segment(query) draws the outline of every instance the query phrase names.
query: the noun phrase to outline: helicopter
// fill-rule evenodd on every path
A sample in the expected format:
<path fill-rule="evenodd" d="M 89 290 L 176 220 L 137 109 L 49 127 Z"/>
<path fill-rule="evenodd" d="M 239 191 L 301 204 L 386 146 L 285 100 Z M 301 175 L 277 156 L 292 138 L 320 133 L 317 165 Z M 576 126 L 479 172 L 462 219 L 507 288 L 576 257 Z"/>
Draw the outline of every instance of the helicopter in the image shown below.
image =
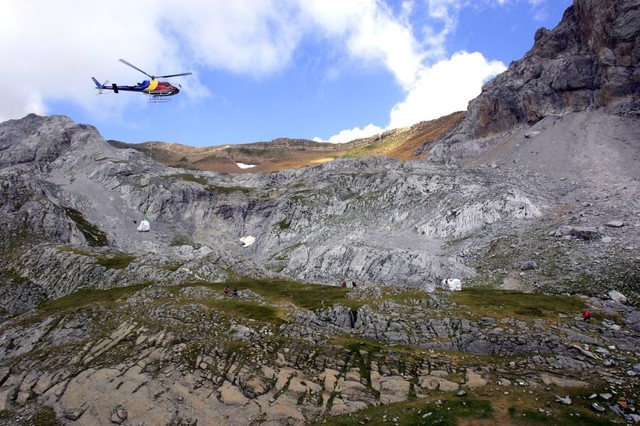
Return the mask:
<path fill-rule="evenodd" d="M 91 77 L 100 93 L 101 95 L 103 90 L 112 90 L 114 94 L 122 91 L 137 92 L 149 95 L 156 99 L 164 97 L 171 96 L 178 94 L 180 90 L 168 82 L 158 81 L 157 78 L 167 78 L 180 76 L 191 75 L 191 72 L 157 76 L 151 75 L 123 59 L 119 59 L 119 61 L 133 68 L 149 77 L 151 80 L 145 80 L 135 85 L 120 85 L 113 84 L 109 85 L 107 81 L 101 84 L 95 77 Z"/>

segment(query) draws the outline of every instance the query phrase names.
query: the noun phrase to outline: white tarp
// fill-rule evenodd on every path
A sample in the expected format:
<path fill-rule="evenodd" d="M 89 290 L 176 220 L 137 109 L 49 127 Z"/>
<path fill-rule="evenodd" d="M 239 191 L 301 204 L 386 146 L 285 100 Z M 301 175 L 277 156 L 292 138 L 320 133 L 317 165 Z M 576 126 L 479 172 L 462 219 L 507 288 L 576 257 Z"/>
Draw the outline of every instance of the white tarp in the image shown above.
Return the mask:
<path fill-rule="evenodd" d="M 462 284 L 460 279 L 454 278 L 448 278 L 442 280 L 442 287 L 450 291 L 461 291 L 462 289 Z"/>
<path fill-rule="evenodd" d="M 244 247 L 247 247 L 251 245 L 255 242 L 256 238 L 252 236 L 245 236 L 240 239 L 241 242 Z"/>
<path fill-rule="evenodd" d="M 142 232 L 146 232 L 150 231 L 150 222 L 146 220 L 142 220 L 137 228 L 137 231 Z"/>

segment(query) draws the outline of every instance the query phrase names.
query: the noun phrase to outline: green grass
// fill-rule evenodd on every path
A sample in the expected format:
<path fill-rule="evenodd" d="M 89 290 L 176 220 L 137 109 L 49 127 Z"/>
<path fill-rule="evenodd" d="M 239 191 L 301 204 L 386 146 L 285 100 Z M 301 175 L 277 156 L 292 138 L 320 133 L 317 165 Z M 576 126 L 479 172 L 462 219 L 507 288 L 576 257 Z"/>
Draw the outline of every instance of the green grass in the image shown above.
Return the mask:
<path fill-rule="evenodd" d="M 74 222 L 79 230 L 84 236 L 88 244 L 93 247 L 107 246 L 108 242 L 107 235 L 95 225 L 87 221 L 78 210 L 66 206 L 64 209 L 68 218 Z"/>
<path fill-rule="evenodd" d="M 272 256 L 273 261 L 274 260 L 288 260 L 290 255 L 294 250 L 303 245 L 302 243 L 297 243 L 295 244 L 287 247 Z"/>
<path fill-rule="evenodd" d="M 399 304 L 403 305 L 407 305 L 410 301 L 419 300 L 424 300 L 429 298 L 424 291 L 416 289 L 413 289 L 399 293 L 391 294 L 385 296 L 383 300 L 391 300 Z"/>
<path fill-rule="evenodd" d="M 628 297 L 638 297 L 640 294 L 640 261 L 636 259 L 631 259 L 624 253 L 613 257 L 616 261 L 609 261 L 603 266 L 591 273 L 582 273 L 570 280 L 560 280 L 558 284 L 561 288 L 570 289 L 574 292 L 590 295 L 595 295 L 606 293 L 613 288 L 620 291 Z M 615 283 L 615 287 L 612 287 L 612 283 Z"/>
<path fill-rule="evenodd" d="M 112 256 L 97 256 L 96 258 L 99 264 L 107 269 L 125 269 L 129 264 L 135 260 L 135 256 L 129 255 L 125 253 L 118 253 Z"/>
<path fill-rule="evenodd" d="M 83 256 L 92 257 L 94 256 L 92 254 L 77 247 L 71 246 L 60 246 L 56 249 L 62 252 L 67 252 L 72 253 Z"/>
<path fill-rule="evenodd" d="M 362 424 L 374 426 L 380 426 L 393 424 L 398 425 L 429 425 L 456 426 L 459 419 L 490 419 L 494 413 L 490 401 L 484 399 L 449 397 L 442 395 L 445 397 L 437 401 L 417 399 L 399 403 L 385 405 L 371 406 L 355 413 L 331 417 L 320 420 L 316 424 L 330 424 L 334 426 L 348 426 Z"/>
<path fill-rule="evenodd" d="M 600 418 L 594 417 L 589 413 L 580 413 L 578 409 L 576 413 L 563 412 L 562 414 L 551 417 L 544 413 L 537 411 L 520 411 L 510 406 L 509 413 L 512 419 L 522 425 L 541 426 L 545 425 L 564 426 L 601 426 L 613 424 L 610 418 Z"/>
<path fill-rule="evenodd" d="M 309 284 L 290 281 L 278 280 L 256 280 L 244 279 L 239 281 L 219 284 L 202 284 L 214 289 L 222 290 L 225 285 L 229 285 L 231 288 L 236 287 L 240 290 L 250 290 L 260 295 L 272 303 L 290 303 L 304 309 L 315 310 L 328 308 L 338 303 L 352 308 L 359 307 L 361 303 L 348 298 L 349 289 L 340 287 L 332 286 Z"/>
<path fill-rule="evenodd" d="M 502 404 L 508 404 L 508 416 L 515 424 L 537 426 L 547 425 L 568 426 L 589 426 L 608 425 L 612 424 L 611 420 L 617 417 L 609 410 L 602 414 L 595 413 L 590 405 L 593 401 L 589 399 L 589 395 L 593 393 L 594 389 L 581 389 L 561 388 L 545 394 L 536 393 L 535 398 L 531 395 L 527 396 L 510 397 L 506 396 L 497 398 Z M 574 402 L 568 406 L 559 404 L 555 401 L 558 394 L 570 396 Z M 544 412 L 539 412 L 540 408 L 544 408 Z M 602 405 L 602 401 L 595 401 Z M 546 414 L 548 410 L 551 415 Z"/>
<path fill-rule="evenodd" d="M 564 395 L 570 395 L 575 403 L 569 406 L 557 404 L 554 392 L 542 394 L 516 393 L 505 394 L 501 391 L 480 390 L 475 394 L 470 393 L 462 397 L 435 391 L 428 397 L 423 399 L 411 398 L 408 401 L 385 405 L 371 406 L 355 413 L 331 417 L 324 417 L 311 424 L 329 424 L 337 426 L 346 426 L 363 424 L 377 426 L 393 424 L 401 426 L 424 425 L 438 425 L 455 426 L 460 424 L 471 425 L 488 425 L 540 426 L 545 425 L 568 426 L 591 426 L 610 425 L 617 417 L 611 412 L 601 414 L 593 413 L 588 396 L 590 391 L 563 388 L 560 392 Z M 545 412 L 540 412 L 541 407 Z"/>
<path fill-rule="evenodd" d="M 183 233 L 180 233 L 173 236 L 170 242 L 171 247 L 172 246 L 176 246 L 189 245 L 194 246 L 196 245 L 191 235 Z"/>
<path fill-rule="evenodd" d="M 406 141 L 408 133 L 404 132 L 401 134 L 385 138 L 379 141 L 370 143 L 360 147 L 355 148 L 341 155 L 337 156 L 339 158 L 353 158 L 366 157 L 374 155 L 380 156 L 385 155 L 393 149 L 396 148 Z"/>
<path fill-rule="evenodd" d="M 114 304 L 117 300 L 128 296 L 150 285 L 150 283 L 144 283 L 125 287 L 114 288 L 106 290 L 90 289 L 81 289 L 69 295 L 61 297 L 57 299 L 43 302 L 38 307 L 39 313 L 49 314 L 53 312 L 62 311 L 81 307 L 95 303 L 101 303 Z"/>
<path fill-rule="evenodd" d="M 284 219 L 282 220 L 276 224 L 279 228 L 281 230 L 286 230 L 290 228 L 291 222 L 286 220 L 287 219 Z"/>
<path fill-rule="evenodd" d="M 99 255 L 84 251 L 76 247 L 68 246 L 63 246 L 58 248 L 59 251 L 73 253 L 77 255 L 93 258 L 97 260 L 98 264 L 108 269 L 124 269 L 137 258 L 135 256 L 120 252 L 110 255 Z"/>
<path fill-rule="evenodd" d="M 28 283 L 29 279 L 24 277 L 21 275 L 15 270 L 11 268 L 9 268 L 2 271 L 2 275 L 3 277 L 6 281 L 10 281 L 15 284 L 18 285 L 23 285 Z"/>
<path fill-rule="evenodd" d="M 229 297 L 221 300 L 217 299 L 213 300 L 209 300 L 205 302 L 206 306 L 220 313 L 226 314 L 232 317 L 238 317 L 251 319 L 260 322 L 278 325 L 285 323 L 285 312 L 272 306 L 263 305 L 253 301 Z"/>
<path fill-rule="evenodd" d="M 253 190 L 251 188 L 235 186 L 231 186 L 227 187 L 228 186 L 212 185 L 207 185 L 206 188 L 209 192 L 212 192 L 220 194 L 230 194 L 236 192 L 240 192 L 246 195 L 251 194 Z"/>
<path fill-rule="evenodd" d="M 204 186 L 208 184 L 207 179 L 201 176 L 197 176 L 193 174 L 187 173 L 179 173 L 168 176 L 167 178 L 171 179 L 172 178 L 179 179 L 190 182 L 194 182 Z"/>
<path fill-rule="evenodd" d="M 176 272 L 178 270 L 182 267 L 182 264 L 176 263 L 174 264 L 169 264 L 161 266 L 162 269 L 172 272 Z"/>
<path fill-rule="evenodd" d="M 490 288 L 474 287 L 453 293 L 453 301 L 457 304 L 463 306 L 476 315 L 483 316 L 488 316 L 496 318 L 511 317 L 538 318 L 557 318 L 560 313 L 572 316 L 581 313 L 585 302 L 580 298 L 576 296 L 545 295 L 502 290 Z"/>
<path fill-rule="evenodd" d="M 367 145 L 357 148 L 355 148 L 342 155 L 338 155 L 337 158 L 356 158 L 369 156 L 375 153 L 382 154 L 382 150 L 384 149 L 384 143 L 375 143 Z"/>
<path fill-rule="evenodd" d="M 353 353 L 358 353 L 361 351 L 365 351 L 370 354 L 373 354 L 379 352 L 388 348 L 388 344 L 384 341 L 365 338 L 357 336 L 334 336 L 335 341 L 341 343 L 337 346 L 343 346 Z"/>

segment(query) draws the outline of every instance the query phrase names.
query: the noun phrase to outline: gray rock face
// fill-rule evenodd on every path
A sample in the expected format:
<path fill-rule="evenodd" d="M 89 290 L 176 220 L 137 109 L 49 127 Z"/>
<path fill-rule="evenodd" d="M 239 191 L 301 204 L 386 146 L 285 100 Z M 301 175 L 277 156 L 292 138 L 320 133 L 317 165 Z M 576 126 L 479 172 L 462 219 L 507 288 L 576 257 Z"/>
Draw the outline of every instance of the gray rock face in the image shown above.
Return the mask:
<path fill-rule="evenodd" d="M 257 278 L 280 277 L 318 283 L 336 283 L 345 279 L 350 281 L 431 288 L 444 277 L 473 278 L 477 273 L 475 263 L 491 252 L 493 241 L 500 236 L 533 232 L 523 246 L 522 258 L 514 257 L 508 265 L 515 270 L 545 274 L 545 261 L 525 247 L 549 234 L 560 241 L 589 241 L 592 247 L 571 243 L 586 259 L 603 255 L 600 243 L 607 242 L 610 251 L 634 245 L 638 240 L 638 226 L 604 227 L 610 216 L 634 225 L 638 202 L 638 167 L 632 167 L 638 149 L 630 142 L 639 126 L 636 119 L 616 123 L 613 143 L 589 136 L 592 129 L 604 132 L 613 116 L 592 113 L 546 121 L 535 139 L 509 136 L 510 142 L 460 167 L 435 165 L 428 162 L 397 163 L 383 159 L 345 160 L 307 169 L 262 175 L 220 175 L 165 168 L 133 150 L 118 150 L 106 144 L 93 128 L 85 126 L 69 127 L 69 122 L 58 118 L 36 120 L 41 126 L 32 131 L 59 148 L 46 150 L 54 161 L 11 162 L 9 151 L 20 152 L 18 139 L 2 154 L 9 165 L 0 169 L 2 179 L 0 214 L 5 225 L 1 228 L 3 284 L 0 288 L 0 305 L 10 312 L 19 312 L 47 299 L 60 297 L 81 288 L 108 288 L 152 281 L 167 285 L 195 280 L 218 282 L 237 275 Z M 33 126 L 33 116 L 0 124 L 1 134 L 23 134 Z M 556 215 L 550 223 L 547 219 L 552 211 L 580 211 L 580 221 Z M 139 233 L 135 229 L 145 213 L 151 222 L 151 232 Z M 584 138 L 559 139 L 563 129 L 584 132 Z M 257 242 L 246 248 L 237 242 L 245 235 L 255 236 Z M 593 201 L 579 208 L 567 207 L 584 196 Z M 579 159 L 572 158 L 572 145 L 584 151 Z M 482 161 L 497 160 L 501 167 L 487 167 Z M 508 161 L 512 158 L 524 158 L 530 159 L 520 164 Z M 524 263 L 537 264 L 537 268 L 520 268 Z M 589 165 L 589 159 L 600 162 L 596 168 Z M 629 162 L 629 167 L 615 166 Z"/>
<path fill-rule="evenodd" d="M 384 158 L 346 159 L 312 167 L 269 174 L 223 175 L 163 167 L 137 151 L 111 147 L 92 126 L 75 124 L 65 117 L 38 117 L 34 115 L 0 124 L 0 242 L 0 308 L 15 313 L 86 287 L 103 289 L 153 281 L 164 285 L 195 281 L 220 282 L 236 276 L 260 278 L 277 277 L 326 284 L 345 280 L 374 284 L 403 285 L 432 289 L 445 276 L 496 283 L 511 289 L 530 289 L 544 279 L 544 289 L 574 290 L 572 282 L 585 274 L 602 283 L 614 268 L 618 277 L 637 277 L 638 263 L 631 253 L 640 241 L 636 213 L 639 209 L 639 120 L 632 115 L 614 115 L 602 110 L 628 112 L 636 96 L 634 87 L 637 52 L 629 44 L 637 32 L 637 1 L 595 3 L 581 0 L 568 10 L 561 24 L 552 31 L 539 31 L 532 51 L 484 88 L 484 93 L 472 103 L 466 120 L 450 137 L 433 147 L 428 161 L 398 162 Z M 135 230 L 145 215 L 151 223 L 151 232 L 140 233 Z M 468 138 L 507 127 L 511 130 L 484 138 Z M 630 279 L 614 281 L 617 290 L 627 292 Z M 246 248 L 237 241 L 249 234 L 257 240 Z M 614 102 L 601 94 L 628 93 Z M 625 227 L 602 226 L 613 221 L 625 223 Z M 536 121 L 532 128 L 509 127 Z M 519 268 L 525 262 L 535 262 L 536 268 Z M 485 118 L 498 127 L 487 128 Z"/>
<path fill-rule="evenodd" d="M 75 133 L 82 129 L 67 117 L 62 116 L 47 118 L 31 114 L 20 120 L 19 126 L 14 120 L 10 120 L 0 131 L 0 166 L 5 167 L 17 164 L 30 163 L 34 162 L 44 164 L 54 161 L 71 144 Z"/>
<path fill-rule="evenodd" d="M 640 50 L 638 46 L 640 42 L 640 6 L 636 0 L 574 0 L 574 4 L 567 9 L 560 24 L 552 30 L 541 28 L 535 34 L 533 48 L 521 59 L 510 64 L 509 69 L 484 85 L 481 95 L 469 103 L 467 116 L 459 126 L 456 132 L 458 138 L 476 138 L 483 137 L 518 126 L 535 124 L 545 117 L 594 108 L 603 108 L 620 113 L 637 114 L 640 98 Z"/>
<path fill-rule="evenodd" d="M 275 174 L 228 176 L 165 168 L 133 150 L 117 150 L 106 143 L 93 127 L 75 125 L 64 117 L 41 118 L 32 115 L 0 124 L 3 181 L 0 212 L 5 225 L 0 231 L 0 238 L 8 249 L 3 258 L 6 282 L 20 283 L 20 292 L 12 285 L 2 286 L 2 306 L 11 311 L 19 311 L 47 299 L 56 298 L 85 287 L 107 288 L 144 282 L 177 283 L 192 279 L 222 281 L 232 274 L 251 277 L 279 276 L 319 283 L 334 283 L 345 277 L 366 283 L 403 284 L 431 288 L 440 276 L 470 277 L 475 273 L 455 251 L 445 249 L 442 244 L 450 238 L 464 238 L 495 223 L 524 222 L 542 215 L 541 199 L 522 190 L 517 183 L 503 180 L 486 187 L 483 173 L 458 174 L 456 168 L 441 168 L 422 163 L 397 163 L 382 159 L 338 161 L 327 165 Z M 135 228 L 145 213 L 151 223 L 151 232 L 138 233 Z M 256 237 L 256 243 L 246 248 L 237 241 L 246 234 Z"/>

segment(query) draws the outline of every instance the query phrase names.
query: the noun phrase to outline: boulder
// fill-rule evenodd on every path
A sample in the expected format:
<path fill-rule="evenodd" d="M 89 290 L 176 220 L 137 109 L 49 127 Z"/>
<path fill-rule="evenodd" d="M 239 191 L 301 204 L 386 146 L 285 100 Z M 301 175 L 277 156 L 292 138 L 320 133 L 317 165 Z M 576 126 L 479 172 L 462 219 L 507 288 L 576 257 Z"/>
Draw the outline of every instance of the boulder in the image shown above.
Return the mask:
<path fill-rule="evenodd" d="M 605 226 L 613 228 L 620 228 L 624 226 L 624 222 L 619 220 L 615 220 L 606 223 Z"/>
<path fill-rule="evenodd" d="M 218 390 L 220 395 L 220 399 L 225 405 L 242 406 L 248 404 L 249 400 L 247 397 L 245 397 L 241 389 L 235 386 L 226 380 Z"/>
<path fill-rule="evenodd" d="M 467 370 L 465 374 L 465 380 L 466 378 L 465 386 L 472 389 L 485 386 L 487 384 L 487 380 L 483 378 L 480 374 L 475 372 L 471 370 Z"/>
<path fill-rule="evenodd" d="M 17 390 L 17 386 L 2 386 L 0 389 L 0 411 L 9 410 L 16 396 Z"/>
<path fill-rule="evenodd" d="M 589 241 L 600 239 L 602 236 L 599 231 L 595 228 L 589 227 L 573 227 L 570 231 L 570 235 L 576 238 Z"/>
<path fill-rule="evenodd" d="M 612 290 L 608 292 L 608 294 L 609 298 L 614 301 L 620 303 L 624 304 L 628 303 L 628 301 L 627 297 L 623 295 L 623 294 L 616 290 Z"/>

